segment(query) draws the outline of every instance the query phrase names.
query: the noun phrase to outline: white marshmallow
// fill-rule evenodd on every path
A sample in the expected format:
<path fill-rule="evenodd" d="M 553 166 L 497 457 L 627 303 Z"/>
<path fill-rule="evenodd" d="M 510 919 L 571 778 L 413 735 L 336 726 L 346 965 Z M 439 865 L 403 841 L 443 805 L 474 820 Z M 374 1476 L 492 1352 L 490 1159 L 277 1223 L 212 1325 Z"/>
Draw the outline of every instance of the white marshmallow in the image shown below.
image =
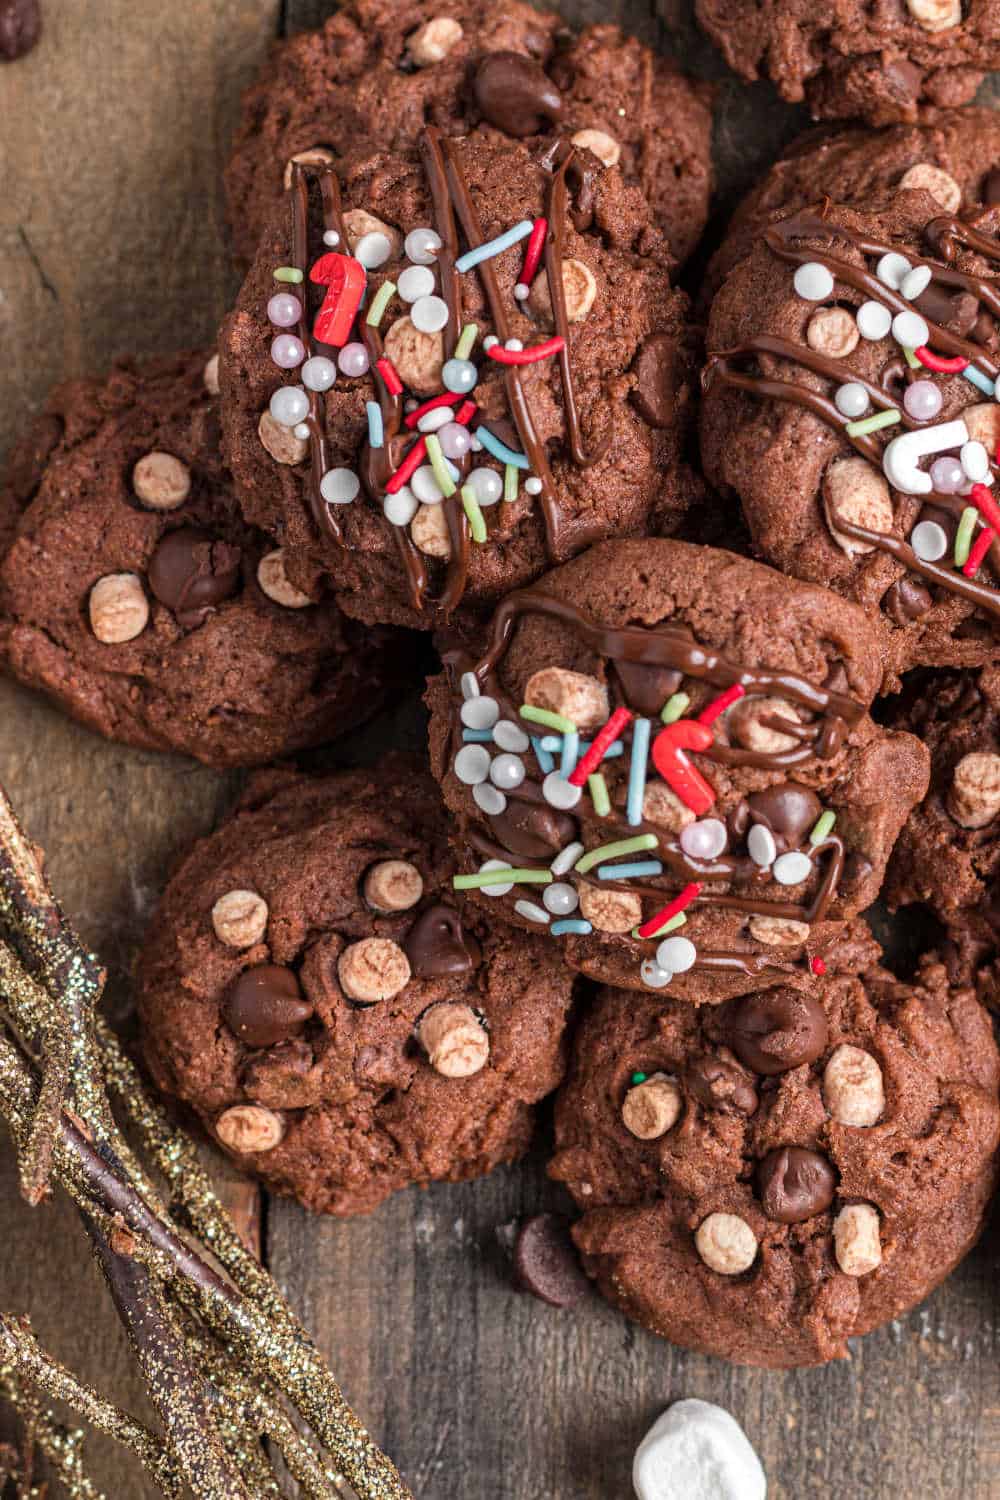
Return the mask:
<path fill-rule="evenodd" d="M 730 1414 L 718 1406 L 694 1398 L 676 1402 L 658 1418 L 636 1451 L 633 1467 L 633 1484 L 638 1500 L 766 1500 L 767 1484 L 763 1468 L 744 1432 Z"/>

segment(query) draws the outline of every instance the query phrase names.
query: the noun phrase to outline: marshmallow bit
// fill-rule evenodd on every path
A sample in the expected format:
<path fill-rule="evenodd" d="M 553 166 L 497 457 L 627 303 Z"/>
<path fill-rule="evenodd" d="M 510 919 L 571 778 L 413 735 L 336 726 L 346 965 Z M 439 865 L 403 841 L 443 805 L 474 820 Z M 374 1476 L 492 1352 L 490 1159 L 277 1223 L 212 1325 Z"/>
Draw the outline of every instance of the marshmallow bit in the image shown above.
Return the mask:
<path fill-rule="evenodd" d="M 766 1477 L 758 1457 L 740 1426 L 729 1413 L 714 1404 L 695 1399 L 677 1401 L 658 1418 L 636 1451 L 633 1466 L 633 1484 L 638 1500 L 765 1500 L 767 1489 Z"/>

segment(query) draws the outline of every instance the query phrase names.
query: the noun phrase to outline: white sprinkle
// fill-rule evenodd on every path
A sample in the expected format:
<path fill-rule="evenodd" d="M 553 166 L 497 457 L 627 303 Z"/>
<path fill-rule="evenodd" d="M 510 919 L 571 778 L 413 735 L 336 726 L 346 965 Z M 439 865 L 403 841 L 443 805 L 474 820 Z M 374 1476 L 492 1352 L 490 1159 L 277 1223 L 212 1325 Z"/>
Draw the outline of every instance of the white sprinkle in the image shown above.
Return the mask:
<path fill-rule="evenodd" d="M 910 543 L 919 560 L 930 562 L 937 561 L 945 555 L 948 549 L 948 540 L 946 532 L 940 524 L 930 521 L 923 521 L 916 525 L 910 535 Z"/>
<path fill-rule="evenodd" d="M 899 286 L 900 293 L 906 299 L 912 301 L 921 295 L 928 287 L 932 278 L 932 272 L 928 266 L 918 266 L 912 270 L 904 277 Z"/>
<path fill-rule="evenodd" d="M 488 695 L 481 694 L 464 701 L 460 711 L 460 719 L 465 727 L 475 730 L 488 730 L 493 728 L 499 716 L 499 707 L 495 699 Z"/>
<path fill-rule="evenodd" d="M 442 245 L 442 240 L 435 230 L 428 227 L 419 227 L 410 231 L 406 236 L 404 243 L 405 254 L 413 263 L 420 265 L 428 265 L 433 263 Z"/>
<path fill-rule="evenodd" d="M 640 977 L 646 986 L 653 989 L 661 989 L 669 985 L 673 977 L 672 973 L 661 968 L 654 960 L 645 959 L 640 967 Z"/>
<path fill-rule="evenodd" d="M 476 673 L 471 672 L 467 672 L 462 675 L 460 682 L 463 698 L 467 699 L 479 696 L 481 691 Z"/>
<path fill-rule="evenodd" d="M 412 303 L 433 293 L 435 284 L 434 273 L 425 265 L 418 264 L 407 267 L 399 276 L 397 282 L 397 293 L 404 302 Z"/>
<path fill-rule="evenodd" d="M 476 784 L 473 788 L 473 799 L 480 810 L 490 816 L 497 816 L 505 811 L 507 804 L 507 799 L 504 793 L 487 781 Z"/>
<path fill-rule="evenodd" d="M 503 884 L 484 886 L 480 888 L 480 893 L 492 898 L 507 895 L 514 887 L 512 882 Z M 480 867 L 479 873 L 514 868 L 509 862 L 495 859 L 484 862 Z"/>
<path fill-rule="evenodd" d="M 880 340 L 888 334 L 892 325 L 892 316 L 888 308 L 876 301 L 867 301 L 857 310 L 856 323 L 862 338 L 872 341 Z"/>
<path fill-rule="evenodd" d="M 504 346 L 506 350 L 516 352 L 523 351 L 524 346 L 522 340 L 515 338 L 511 338 L 506 341 Z"/>
<path fill-rule="evenodd" d="M 355 499 L 360 489 L 360 479 L 355 472 L 346 468 L 334 468 L 327 471 L 323 476 L 320 483 L 320 491 L 323 499 L 332 504 L 347 504 Z"/>
<path fill-rule="evenodd" d="M 856 382 L 849 382 L 840 386 L 837 390 L 834 398 L 837 409 L 845 417 L 856 420 L 864 415 L 868 411 L 870 404 L 870 399 L 866 390 L 862 385 Z"/>
<path fill-rule="evenodd" d="M 414 327 L 426 334 L 432 334 L 444 328 L 448 320 L 448 307 L 443 299 L 435 295 L 426 295 L 419 298 L 412 304 L 410 316 Z"/>
<path fill-rule="evenodd" d="M 928 324 L 919 314 L 911 311 L 899 313 L 892 320 L 892 332 L 894 337 L 901 346 L 912 350 L 926 345 L 930 336 Z"/>
<path fill-rule="evenodd" d="M 962 446 L 960 457 L 963 469 L 969 480 L 975 483 L 980 483 L 985 481 L 989 478 L 991 466 L 988 452 L 986 448 L 980 441 L 972 440 Z"/>
<path fill-rule="evenodd" d="M 418 430 L 422 433 L 434 432 L 454 420 L 454 413 L 450 407 L 445 406 L 432 409 L 419 418 L 417 424 Z"/>
<path fill-rule="evenodd" d="M 489 772 L 490 778 L 494 785 L 505 791 L 512 790 L 520 785 L 525 780 L 525 767 L 519 756 L 505 752 L 495 757 L 492 761 Z"/>
<path fill-rule="evenodd" d="M 340 235 L 335 229 L 329 229 L 323 232 L 323 243 L 330 247 L 334 247 L 340 243 Z"/>
<path fill-rule="evenodd" d="M 566 874 L 574 867 L 577 861 L 584 852 L 584 845 L 579 842 L 573 842 L 565 847 L 551 862 L 550 869 L 554 875 L 559 876 Z"/>
<path fill-rule="evenodd" d="M 912 269 L 910 260 L 898 252 L 889 252 L 880 259 L 876 267 L 876 275 L 884 284 L 894 290 L 898 290 L 903 280 Z"/>
<path fill-rule="evenodd" d="M 524 485 L 525 490 L 528 494 L 535 495 L 541 493 L 543 486 L 541 479 L 535 476 L 531 476 L 525 480 Z"/>
<path fill-rule="evenodd" d="M 294 436 L 301 441 L 307 441 L 310 437 L 310 429 L 307 423 L 300 423 L 293 430 Z"/>
<path fill-rule="evenodd" d="M 505 719 L 501 719 L 493 726 L 493 740 L 503 750 L 521 754 L 528 751 L 530 747 L 530 738 L 515 722 Z"/>
<path fill-rule="evenodd" d="M 478 744 L 467 744 L 458 751 L 454 763 L 454 771 L 459 780 L 468 785 L 475 785 L 486 780 L 490 770 L 490 755 L 485 746 Z"/>
<path fill-rule="evenodd" d="M 378 231 L 374 231 L 361 236 L 355 248 L 354 257 L 367 269 L 375 269 L 381 266 L 390 258 L 392 251 L 391 241 L 386 235 Z"/>
<path fill-rule="evenodd" d="M 514 297 L 519 301 L 523 301 L 527 299 L 530 294 L 530 287 L 522 283 L 518 283 L 514 289 Z"/>
<path fill-rule="evenodd" d="M 408 486 L 403 485 L 395 494 L 386 495 L 383 502 L 383 511 L 386 518 L 393 524 L 399 526 L 407 526 L 415 515 L 419 507 L 419 503 Z"/>
<path fill-rule="evenodd" d="M 499 340 L 497 336 L 491 334 L 486 336 L 482 341 L 484 349 L 488 350 L 498 344 Z"/>
<path fill-rule="evenodd" d="M 763 824 L 755 823 L 750 829 L 747 839 L 747 846 L 750 856 L 754 863 L 763 868 L 769 868 L 773 863 L 777 854 L 776 844 L 772 833 Z"/>
<path fill-rule="evenodd" d="M 697 952 L 694 944 L 686 937 L 669 937 L 658 944 L 656 952 L 656 961 L 660 968 L 671 973 L 682 973 L 688 971 L 696 962 Z"/>
<path fill-rule="evenodd" d="M 559 772 L 555 771 L 548 773 L 543 782 L 543 796 L 548 804 L 560 810 L 569 810 L 577 805 L 582 795 L 582 789 L 575 786 L 561 776 Z"/>
<path fill-rule="evenodd" d="M 522 899 L 515 903 L 514 909 L 517 914 L 530 921 L 541 924 L 548 924 L 551 919 L 549 913 L 542 907 L 531 901 Z"/>
<path fill-rule="evenodd" d="M 566 916 L 575 911 L 579 904 L 578 893 L 573 885 L 563 882 L 556 882 L 544 889 L 542 897 L 543 904 L 552 913 L 559 916 Z"/>
<path fill-rule="evenodd" d="M 791 851 L 778 857 L 772 867 L 773 876 L 779 884 L 789 886 L 796 885 L 807 879 L 813 869 L 811 860 L 803 852 Z"/>
<path fill-rule="evenodd" d="M 819 262 L 807 262 L 797 268 L 794 277 L 794 289 L 801 298 L 810 301 L 823 301 L 832 294 L 834 287 L 834 279 L 828 268 Z"/>

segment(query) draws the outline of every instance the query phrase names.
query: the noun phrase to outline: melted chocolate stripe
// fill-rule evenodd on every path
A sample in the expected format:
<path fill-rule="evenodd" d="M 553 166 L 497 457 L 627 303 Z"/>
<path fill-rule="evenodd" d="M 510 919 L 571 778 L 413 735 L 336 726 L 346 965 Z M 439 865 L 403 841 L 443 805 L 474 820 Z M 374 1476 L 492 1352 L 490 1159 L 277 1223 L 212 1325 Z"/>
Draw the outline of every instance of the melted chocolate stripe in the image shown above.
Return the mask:
<path fill-rule="evenodd" d="M 343 535 L 339 522 L 320 494 L 320 483 L 329 465 L 326 438 L 325 403 L 320 393 L 309 391 L 309 412 L 308 417 L 311 469 L 308 491 L 311 513 L 320 533 L 343 545 Z M 308 180 L 301 163 L 295 162 L 292 171 L 292 228 L 291 257 L 292 265 L 303 273 L 303 282 L 300 287 L 301 316 L 296 330 L 308 357 L 312 357 L 316 351 L 309 320 L 308 303 Z"/>

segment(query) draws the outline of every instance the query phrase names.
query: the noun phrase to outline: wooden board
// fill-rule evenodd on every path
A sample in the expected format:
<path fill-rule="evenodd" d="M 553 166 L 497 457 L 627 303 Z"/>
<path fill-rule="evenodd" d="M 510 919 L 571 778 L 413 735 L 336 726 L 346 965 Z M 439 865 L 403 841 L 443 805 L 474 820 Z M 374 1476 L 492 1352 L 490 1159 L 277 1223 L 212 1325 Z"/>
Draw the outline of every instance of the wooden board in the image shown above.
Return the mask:
<path fill-rule="evenodd" d="M 773 1497 L 836 1496 L 848 1500 L 1000 1500 L 1000 1413 L 994 1235 L 922 1309 L 859 1344 L 850 1363 L 787 1375 L 738 1370 L 682 1352 L 633 1328 L 597 1300 L 571 1316 L 512 1293 L 497 1229 L 518 1214 L 564 1201 L 545 1177 L 543 1149 L 531 1161 L 479 1183 L 400 1195 L 369 1221 L 316 1221 L 286 1202 L 270 1202 L 265 1215 L 267 1260 L 330 1355 L 349 1396 L 396 1457 L 421 1500 L 625 1500 L 632 1451 L 650 1421 L 670 1400 L 692 1395 L 720 1401 L 742 1421 L 767 1464 Z M 0 72 L 0 340 L 0 449 L 60 375 L 100 367 L 117 348 L 149 352 L 208 339 L 232 292 L 220 209 L 219 174 L 240 89 L 278 29 L 317 24 L 330 6 L 323 0 L 192 0 L 170 7 L 153 0 L 48 0 L 46 41 L 32 57 Z M 57 888 L 84 933 L 112 967 L 112 1006 L 120 1013 L 141 934 L 172 858 L 223 811 L 235 783 L 180 760 L 143 755 L 103 744 L 12 685 L 0 683 L 0 772 L 34 837 L 47 847 Z M 29 1215 L 17 1204 L 10 1153 L 0 1147 L 0 1306 L 31 1311 L 42 1339 L 100 1387 L 133 1406 L 140 1397 L 126 1351 L 69 1207 L 59 1202 Z M 674 48 L 696 72 L 719 80 L 717 222 L 761 167 L 804 123 L 764 85 L 749 90 L 731 78 L 691 24 L 687 1 L 567 0 L 562 12 L 579 20 L 620 19 L 651 43 Z M 144 1500 L 154 1492 L 106 1445 L 97 1467 L 110 1496 Z M 347 752 L 369 757 L 402 732 L 420 740 L 420 716 L 414 710 L 368 734 Z M 254 1199 L 230 1179 L 227 1189 L 250 1215 Z"/>

